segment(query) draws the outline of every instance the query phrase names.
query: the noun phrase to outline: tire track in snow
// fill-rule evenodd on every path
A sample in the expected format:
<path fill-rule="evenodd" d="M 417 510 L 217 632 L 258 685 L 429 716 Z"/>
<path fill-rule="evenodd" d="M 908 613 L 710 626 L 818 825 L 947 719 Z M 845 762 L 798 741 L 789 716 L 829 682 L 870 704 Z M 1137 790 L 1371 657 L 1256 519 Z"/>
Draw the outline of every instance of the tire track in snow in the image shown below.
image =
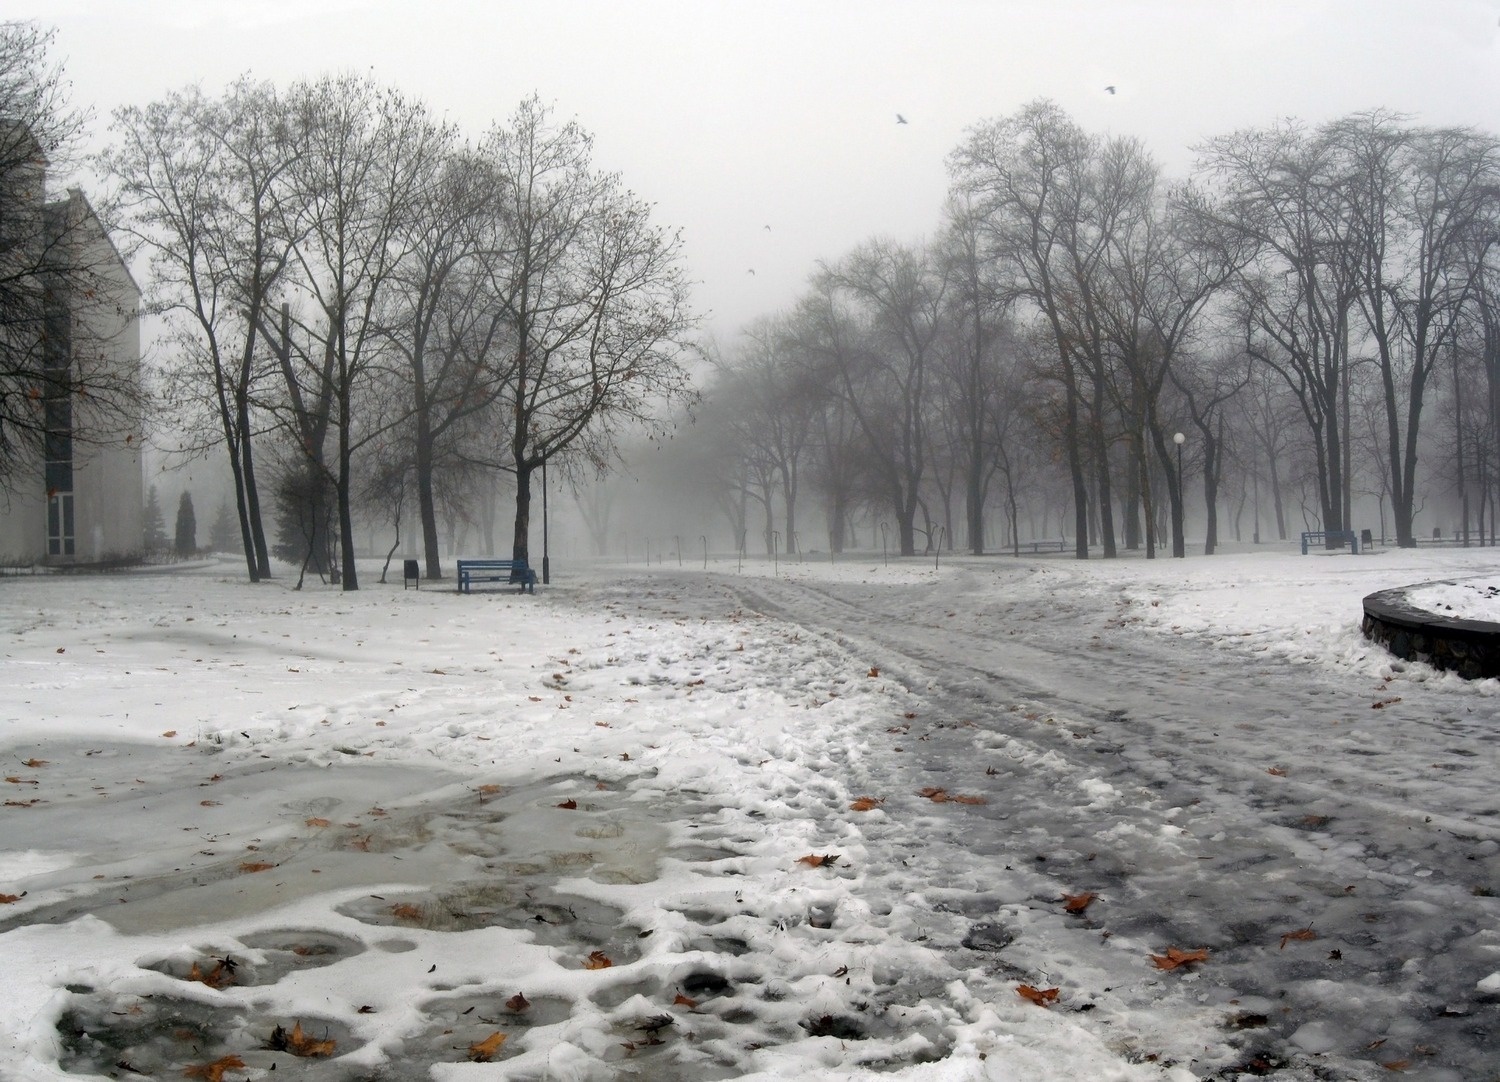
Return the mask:
<path fill-rule="evenodd" d="M 1435 791 L 1419 762 L 1440 757 L 1429 736 L 1441 733 L 1449 760 L 1493 763 L 1493 736 L 1466 714 L 1481 700 L 1435 687 L 1402 686 L 1400 708 L 1369 712 L 1379 692 L 1367 679 L 1245 657 L 1172 637 L 1134 632 L 1115 598 L 1067 589 L 1076 577 L 1054 571 L 1058 586 L 996 601 L 996 592 L 738 579 L 728 585 L 745 605 L 822 633 L 912 688 L 949 727 L 929 729 L 917 755 L 891 756 L 892 786 L 915 787 L 982 756 L 1000 780 L 990 807 L 957 813 L 995 824 L 994 834 L 950 827 L 950 836 L 922 839 L 935 870 L 962 853 L 1000 879 L 1030 854 L 1034 873 L 1055 884 L 1036 895 L 1099 888 L 1097 943 L 1086 947 L 1066 921 L 1019 939 L 1009 955 L 1041 958 L 1049 950 L 1122 986 L 1118 957 L 1122 948 L 1138 966 L 1149 948 L 1210 946 L 1213 959 L 1192 981 L 1139 973 L 1120 1011 L 1162 1012 L 1233 1025 L 1220 1049 L 1196 1056 L 1199 1073 L 1259 1062 L 1290 1077 L 1367 1078 L 1402 1060 L 1427 1079 L 1493 1079 L 1498 1004 L 1474 985 L 1500 964 L 1500 935 L 1496 934 L 1494 792 L 1476 779 Z M 1180 1041 L 1172 1054 L 1193 1059 L 1193 1041 Z M 1308 928 L 1318 939 L 1281 938 Z"/>

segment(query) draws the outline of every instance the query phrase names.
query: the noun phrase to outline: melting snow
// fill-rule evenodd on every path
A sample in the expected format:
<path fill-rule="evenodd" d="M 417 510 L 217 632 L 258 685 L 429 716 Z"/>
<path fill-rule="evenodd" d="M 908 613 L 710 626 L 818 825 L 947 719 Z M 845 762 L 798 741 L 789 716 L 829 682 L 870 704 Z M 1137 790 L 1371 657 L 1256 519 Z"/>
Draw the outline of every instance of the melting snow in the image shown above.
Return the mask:
<path fill-rule="evenodd" d="M 1469 604 L 1494 583 L 1494 550 L 1418 550 L 1355 557 L 1256 552 L 1180 560 L 965 559 L 718 565 L 705 572 L 633 568 L 569 571 L 535 597 L 372 586 L 355 594 L 239 581 L 231 565 L 165 576 L 43 577 L 0 581 L 0 749 L 5 757 L 0 925 L 8 1004 L 0 1019 L 0 1075 L 30 1082 L 134 1071 L 170 1077 L 229 1055 L 245 1063 L 226 1078 L 463 1078 L 489 1058 L 511 1079 L 1008 1079 L 1377 1078 L 1472 1079 L 1489 1062 L 1500 1016 L 1500 814 L 1494 790 L 1500 687 L 1401 662 L 1359 636 L 1360 597 L 1392 586 L 1454 579 L 1429 604 Z M 310 1038 L 335 1041 L 329 1058 L 297 1057 L 284 1038 L 298 1022 Z M 1017 992 L 1058 989 L 1050 1007 Z"/>

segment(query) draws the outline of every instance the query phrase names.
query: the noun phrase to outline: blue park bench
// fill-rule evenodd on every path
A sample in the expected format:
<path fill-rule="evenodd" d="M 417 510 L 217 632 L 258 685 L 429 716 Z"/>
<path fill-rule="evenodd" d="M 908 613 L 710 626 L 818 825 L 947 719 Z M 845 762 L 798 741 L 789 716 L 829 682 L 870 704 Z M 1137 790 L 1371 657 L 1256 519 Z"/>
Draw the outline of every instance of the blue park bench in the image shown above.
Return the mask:
<path fill-rule="evenodd" d="M 458 559 L 457 564 L 457 588 L 460 593 L 470 593 L 474 583 L 492 583 L 519 584 L 523 593 L 533 593 L 537 578 L 536 572 L 530 568 L 525 560 L 483 558 L 479 559 Z"/>
<path fill-rule="evenodd" d="M 1301 554 L 1305 555 L 1309 553 L 1310 544 L 1323 544 L 1330 547 L 1334 542 L 1346 543 L 1349 547 L 1352 554 L 1359 555 L 1359 543 L 1357 535 L 1351 530 L 1329 530 L 1327 531 L 1306 531 L 1301 533 Z"/>

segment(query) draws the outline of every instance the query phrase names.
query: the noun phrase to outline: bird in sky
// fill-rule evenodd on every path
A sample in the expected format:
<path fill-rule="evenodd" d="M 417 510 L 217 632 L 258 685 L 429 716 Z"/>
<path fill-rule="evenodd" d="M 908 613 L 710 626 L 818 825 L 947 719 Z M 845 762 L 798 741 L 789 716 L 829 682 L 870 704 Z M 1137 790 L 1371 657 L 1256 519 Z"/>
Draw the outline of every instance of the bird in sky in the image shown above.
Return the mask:
<path fill-rule="evenodd" d="M 906 119 L 899 112 L 896 116 L 896 122 L 903 125 L 908 123 Z"/>
<path fill-rule="evenodd" d="M 1116 94 L 1116 87 L 1113 85 L 1109 85 L 1104 88 L 1106 92 L 1112 95 Z"/>
<path fill-rule="evenodd" d="M 748 269 L 747 268 L 747 273 L 753 276 L 757 272 L 752 268 Z"/>
<path fill-rule="evenodd" d="M 768 223 L 763 228 L 767 231 L 771 231 L 771 227 Z"/>

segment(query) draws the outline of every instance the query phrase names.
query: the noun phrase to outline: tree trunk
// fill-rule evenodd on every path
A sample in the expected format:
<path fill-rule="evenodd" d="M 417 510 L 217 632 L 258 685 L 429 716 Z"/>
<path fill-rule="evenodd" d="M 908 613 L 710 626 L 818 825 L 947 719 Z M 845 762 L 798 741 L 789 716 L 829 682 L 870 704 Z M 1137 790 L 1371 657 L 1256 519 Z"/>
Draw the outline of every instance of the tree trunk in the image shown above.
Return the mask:
<path fill-rule="evenodd" d="M 512 560 L 525 560 L 530 567 L 529 552 L 529 536 L 531 489 L 531 476 L 535 467 L 533 463 L 518 457 L 515 470 L 516 484 L 515 515 L 512 548 Z"/>

